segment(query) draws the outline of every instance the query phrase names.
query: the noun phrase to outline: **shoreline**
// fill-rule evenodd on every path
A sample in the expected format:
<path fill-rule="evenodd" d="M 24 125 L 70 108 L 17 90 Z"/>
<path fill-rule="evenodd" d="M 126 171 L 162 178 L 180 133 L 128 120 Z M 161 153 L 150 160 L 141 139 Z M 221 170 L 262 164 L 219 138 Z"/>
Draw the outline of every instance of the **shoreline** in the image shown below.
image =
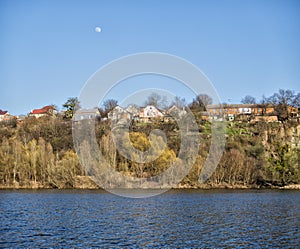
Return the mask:
<path fill-rule="evenodd" d="M 178 185 L 180 186 L 170 188 L 173 190 L 226 190 L 224 189 L 233 190 L 266 190 L 270 189 L 279 190 L 300 190 L 300 184 L 292 184 L 284 186 L 258 186 L 252 185 L 254 186 L 238 185 L 232 185 L 222 184 L 218 185 L 202 184 L 203 185 L 196 186 Z M 32 186 L 21 186 L 5 185 L 7 186 L 0 185 L 0 191 L 3 190 L 106 190 L 96 185 L 94 186 L 86 186 L 66 187 L 55 187 L 38 185 Z M 154 188 L 141 188 L 141 190 L 151 190 Z M 134 190 L 134 188 L 124 188 L 122 189 L 130 190 Z M 112 188 L 115 189 L 119 189 L 117 188 Z M 161 188 L 159 189 L 163 189 L 165 188 Z"/>

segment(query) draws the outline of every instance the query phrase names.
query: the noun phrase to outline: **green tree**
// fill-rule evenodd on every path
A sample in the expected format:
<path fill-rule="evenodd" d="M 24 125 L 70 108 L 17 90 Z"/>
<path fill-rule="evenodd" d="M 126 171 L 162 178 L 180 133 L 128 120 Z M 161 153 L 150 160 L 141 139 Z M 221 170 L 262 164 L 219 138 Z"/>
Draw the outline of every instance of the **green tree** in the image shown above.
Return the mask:
<path fill-rule="evenodd" d="M 300 157 L 300 150 L 295 148 L 291 148 L 291 146 L 287 144 L 278 145 L 280 147 L 277 147 L 275 152 L 272 157 L 269 158 L 270 167 L 272 174 L 272 181 L 277 182 L 277 184 L 285 185 L 299 182 L 300 178 L 300 165 L 299 161 Z"/>
<path fill-rule="evenodd" d="M 72 97 L 68 99 L 63 105 L 63 106 L 65 109 L 64 118 L 67 119 L 72 119 L 73 116 L 76 110 L 80 108 L 80 104 L 78 98 L 76 97 Z"/>

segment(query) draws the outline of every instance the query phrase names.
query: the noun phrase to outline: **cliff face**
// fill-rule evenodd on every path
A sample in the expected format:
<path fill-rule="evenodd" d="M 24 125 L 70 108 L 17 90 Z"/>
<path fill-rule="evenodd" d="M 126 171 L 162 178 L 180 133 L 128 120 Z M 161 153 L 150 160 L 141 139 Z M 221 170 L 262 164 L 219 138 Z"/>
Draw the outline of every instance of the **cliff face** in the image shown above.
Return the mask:
<path fill-rule="evenodd" d="M 272 124 L 268 126 L 266 126 L 264 132 L 263 130 L 262 143 L 266 148 L 270 147 L 275 141 L 282 141 L 282 142 L 287 144 L 293 148 L 299 148 L 300 144 L 300 124 L 287 124 L 277 123 L 276 125 Z"/>
<path fill-rule="evenodd" d="M 223 186 L 230 187 L 246 187 L 281 187 L 292 184 L 300 184 L 300 124 L 289 122 L 284 123 L 276 122 L 269 123 L 261 122 L 254 123 L 242 122 L 228 122 L 227 127 L 227 140 L 225 150 L 217 168 L 213 174 L 207 182 L 210 186 L 217 187 Z M 182 182 L 186 184 L 197 185 L 197 176 L 201 170 L 201 165 L 206 158 L 203 152 L 200 156 L 199 162 L 202 160 L 202 163 L 196 164 L 189 176 Z"/>
<path fill-rule="evenodd" d="M 258 136 L 261 137 L 261 143 L 264 148 L 263 159 L 263 166 L 267 169 L 267 174 L 265 178 L 266 181 L 274 185 L 284 185 L 288 184 L 299 183 L 300 179 L 300 123 L 291 122 L 281 123 L 277 122 L 275 123 L 264 124 L 262 129 Z"/>

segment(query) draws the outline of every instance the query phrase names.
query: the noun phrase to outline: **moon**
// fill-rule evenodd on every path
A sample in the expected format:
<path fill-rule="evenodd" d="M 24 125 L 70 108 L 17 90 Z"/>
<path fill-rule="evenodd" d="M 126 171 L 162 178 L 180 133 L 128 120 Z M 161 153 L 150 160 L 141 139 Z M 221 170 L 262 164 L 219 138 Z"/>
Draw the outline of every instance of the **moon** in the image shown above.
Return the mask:
<path fill-rule="evenodd" d="M 101 32 L 101 28 L 100 27 L 96 27 L 95 30 L 95 32 L 100 33 Z"/>

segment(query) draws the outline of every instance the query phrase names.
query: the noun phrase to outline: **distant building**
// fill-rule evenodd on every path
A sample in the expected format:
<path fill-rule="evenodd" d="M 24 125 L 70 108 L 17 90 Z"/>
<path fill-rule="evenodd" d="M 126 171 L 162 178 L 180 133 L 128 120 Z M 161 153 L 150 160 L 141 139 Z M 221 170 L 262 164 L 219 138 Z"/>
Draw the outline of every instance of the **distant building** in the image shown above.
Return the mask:
<path fill-rule="evenodd" d="M 142 122 L 150 122 L 154 119 L 162 118 L 164 117 L 163 113 L 159 109 L 152 105 L 145 106 L 147 107 L 142 108 L 139 114 L 139 120 Z"/>
<path fill-rule="evenodd" d="M 222 105 L 207 105 L 207 112 L 202 112 L 202 118 L 205 120 L 217 119 L 215 118 L 223 116 L 229 121 L 237 121 L 239 120 L 255 122 L 263 121 L 268 122 L 274 122 L 278 121 L 278 115 L 275 109 L 275 105 L 267 104 L 269 105 L 259 104 L 226 104 Z M 288 105 L 287 110 L 290 117 L 298 117 L 298 108 L 293 107 Z"/>
<path fill-rule="evenodd" d="M 230 121 L 246 121 L 257 122 L 261 121 L 270 122 L 274 122 L 278 121 L 278 114 L 275 109 L 276 105 L 256 104 L 222 104 L 216 105 L 206 105 L 206 111 L 200 113 L 202 120 L 209 121 L 213 120 L 217 121 L 221 121 L 225 120 Z M 185 108 L 180 108 L 174 105 L 167 110 L 163 111 L 152 105 L 140 108 L 134 105 L 130 105 L 125 109 L 117 105 L 112 111 L 108 113 L 108 119 L 109 119 L 116 123 L 123 124 L 127 123 L 132 120 L 147 123 L 157 120 L 168 123 L 177 118 L 181 118 L 188 113 Z M 299 121 L 299 116 L 298 109 L 291 106 L 287 107 L 289 117 Z"/>
<path fill-rule="evenodd" d="M 288 106 L 287 109 L 288 112 L 292 118 L 299 117 L 299 112 L 298 108 L 292 106 Z"/>
<path fill-rule="evenodd" d="M 138 106 L 134 105 L 129 105 L 126 109 L 126 111 L 134 116 L 138 116 L 139 112 L 140 112 L 140 108 Z"/>
<path fill-rule="evenodd" d="M 4 111 L 0 109 L 0 122 L 9 120 L 13 117 L 7 112 L 9 111 Z"/>
<path fill-rule="evenodd" d="M 121 107 L 120 106 L 116 106 L 113 110 L 108 113 L 108 119 L 112 120 L 115 123 L 125 123 L 129 120 L 131 119 L 131 114 L 125 110 Z"/>
<path fill-rule="evenodd" d="M 127 111 L 130 115 L 130 118 L 136 121 L 140 120 L 139 119 L 139 114 L 141 110 L 138 106 L 134 105 L 129 105 L 126 109 L 126 113 Z"/>
<path fill-rule="evenodd" d="M 185 108 L 186 107 L 179 108 L 178 106 L 174 105 L 169 108 L 169 109 L 164 112 L 162 112 L 164 116 L 163 118 L 163 122 L 167 123 L 172 121 L 177 120 L 181 118 L 188 113 L 187 112 Z"/>
<path fill-rule="evenodd" d="M 223 115 L 221 114 L 230 115 L 251 115 L 249 114 L 260 115 L 273 114 L 275 111 L 275 106 L 273 105 L 252 104 L 225 104 L 223 105 L 209 105 L 207 106 L 207 110 L 210 114 L 217 115 Z"/>
<path fill-rule="evenodd" d="M 126 123 L 131 120 L 142 122 L 150 122 L 154 120 L 155 119 L 163 118 L 164 116 L 163 112 L 159 110 L 159 109 L 152 105 L 149 105 L 145 107 L 140 108 L 136 106 L 132 105 L 130 105 L 125 109 L 119 106 L 116 106 L 113 110 L 108 113 L 108 119 L 109 119 L 116 123 Z"/>
<path fill-rule="evenodd" d="M 76 111 L 74 117 L 74 121 L 89 120 L 93 120 L 97 119 L 100 120 L 101 118 L 100 112 L 99 112 L 98 108 L 94 108 L 92 109 L 81 109 Z"/>
<path fill-rule="evenodd" d="M 174 105 L 172 106 L 167 110 L 167 114 L 171 115 L 172 116 L 176 116 L 180 117 L 186 114 L 187 113 L 185 109 L 186 108 L 179 108 L 178 106 Z"/>
<path fill-rule="evenodd" d="M 46 106 L 40 109 L 36 109 L 32 110 L 29 114 L 29 116 L 32 116 L 38 118 L 45 116 L 55 116 L 57 113 L 57 111 L 55 107 L 50 105 L 51 106 Z"/>

